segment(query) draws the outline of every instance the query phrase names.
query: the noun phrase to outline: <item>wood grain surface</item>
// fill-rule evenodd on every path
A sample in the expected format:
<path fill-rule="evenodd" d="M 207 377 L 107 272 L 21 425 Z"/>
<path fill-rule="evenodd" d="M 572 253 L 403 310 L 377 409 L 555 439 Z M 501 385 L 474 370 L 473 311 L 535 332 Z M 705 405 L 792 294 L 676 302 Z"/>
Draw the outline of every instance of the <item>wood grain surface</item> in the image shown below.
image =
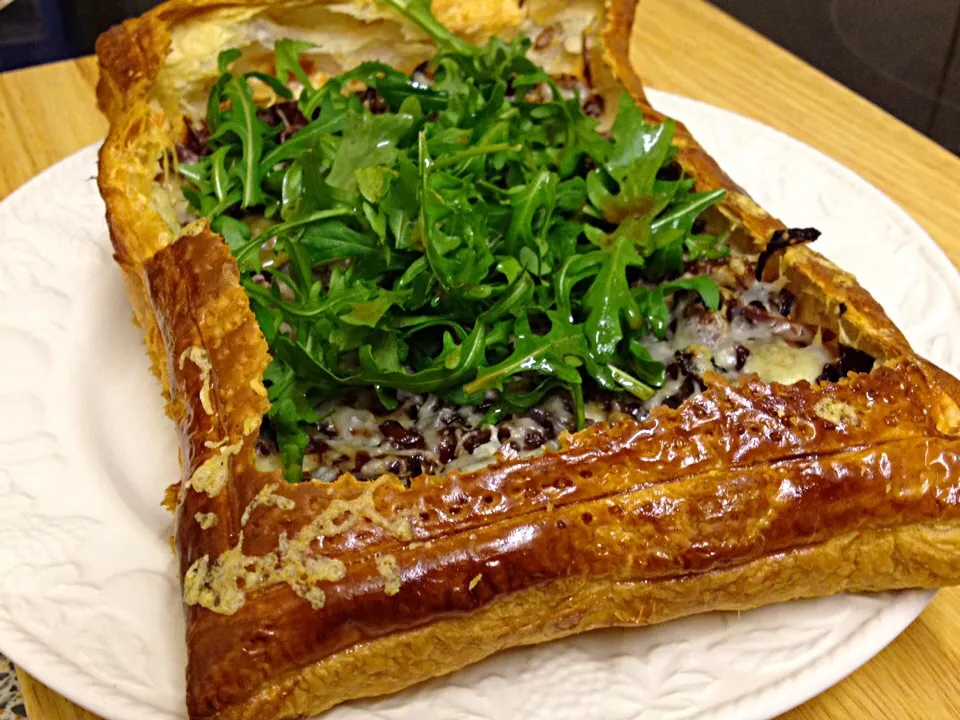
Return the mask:
<path fill-rule="evenodd" d="M 929 232 L 956 265 L 960 266 L 960 159 L 701 0 L 643 0 L 632 57 L 649 86 L 695 98 L 759 120 L 805 142 L 850 167 L 897 202 Z M 911 718 L 935 720 L 960 717 L 960 588 L 942 591 L 918 620 L 883 652 L 838 685 L 784 716 L 781 720 L 846 720 L 854 718 Z M 0 75 L 0 199 L 44 168 L 103 136 L 107 125 L 97 111 L 93 94 L 97 73 L 94 59 L 79 60 Z M 92 716 L 19 671 L 30 720 L 97 720 Z"/>

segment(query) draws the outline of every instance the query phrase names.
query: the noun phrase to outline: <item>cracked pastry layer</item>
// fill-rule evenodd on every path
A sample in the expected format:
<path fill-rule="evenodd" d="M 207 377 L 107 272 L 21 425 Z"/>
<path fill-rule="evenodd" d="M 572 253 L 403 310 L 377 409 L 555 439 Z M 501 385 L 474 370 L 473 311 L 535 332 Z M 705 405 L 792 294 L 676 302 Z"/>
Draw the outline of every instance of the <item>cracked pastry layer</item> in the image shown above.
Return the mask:
<path fill-rule="evenodd" d="M 536 643 L 602 626 L 647 624 L 714 609 L 743 609 L 794 598 L 852 591 L 939 586 L 960 581 L 958 381 L 914 355 L 900 332 L 854 279 L 805 246 L 791 247 L 771 257 L 762 278 L 786 287 L 795 298 L 792 319 L 831 332 L 841 343 L 878 360 L 875 369 L 831 382 L 780 384 L 704 371 L 702 392 L 643 417 L 558 435 L 556 449 L 439 477 L 423 474 L 402 482 L 392 473 L 364 483 L 348 473 L 333 481 L 286 485 L 278 472 L 258 469 L 256 450 L 267 399 L 262 379 L 269 357 L 229 249 L 204 223 L 179 226 L 175 193 L 155 181 L 182 134 L 182 115 L 197 103 L 216 76 L 216 54 L 229 46 L 264 47 L 279 36 L 299 36 L 323 41 L 322 64 L 333 72 L 374 56 L 409 72 L 431 53 L 425 36 L 373 3 L 173 1 L 106 34 L 97 45 L 103 73 L 97 96 L 112 125 L 101 155 L 99 180 L 115 250 L 133 308 L 181 436 L 182 480 L 176 488 L 177 548 L 188 629 L 187 708 L 191 718 L 284 718 L 316 713 L 349 699 L 383 694 L 461 667 L 506 647 Z M 631 0 L 571 3 L 558 10 L 545 2 L 438 2 L 433 9 L 448 28 L 472 38 L 521 31 L 537 38 L 550 26 L 557 38 L 536 59 L 552 72 L 583 76 L 587 68 L 609 111 L 624 87 L 654 122 L 664 118 L 648 104 L 627 55 L 636 7 Z M 678 124 L 676 160 L 702 190 L 725 187 L 728 196 L 708 219 L 742 255 L 757 256 L 784 226 L 759 208 Z"/>

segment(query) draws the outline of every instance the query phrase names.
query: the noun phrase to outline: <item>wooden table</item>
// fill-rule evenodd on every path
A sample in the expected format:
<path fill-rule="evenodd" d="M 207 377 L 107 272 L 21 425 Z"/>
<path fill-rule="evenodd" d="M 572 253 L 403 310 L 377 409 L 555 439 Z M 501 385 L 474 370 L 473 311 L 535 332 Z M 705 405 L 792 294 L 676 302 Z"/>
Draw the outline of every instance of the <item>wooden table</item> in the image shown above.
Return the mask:
<path fill-rule="evenodd" d="M 960 265 L 960 160 L 882 111 L 701 0 L 644 0 L 634 59 L 648 85 L 701 100 L 759 120 L 816 147 L 859 173 L 908 211 L 945 250 L 955 265 Z M 789 720 L 824 720 L 858 718 L 960 718 L 960 597 L 960 588 L 942 591 L 919 619 L 879 656 L 837 686 L 783 717 Z M 96 109 L 93 93 L 97 72 L 94 59 L 85 59 L 0 75 L 0 199 L 45 167 L 104 136 L 106 125 Z M 97 720 L 26 675 L 20 674 L 30 720 Z"/>

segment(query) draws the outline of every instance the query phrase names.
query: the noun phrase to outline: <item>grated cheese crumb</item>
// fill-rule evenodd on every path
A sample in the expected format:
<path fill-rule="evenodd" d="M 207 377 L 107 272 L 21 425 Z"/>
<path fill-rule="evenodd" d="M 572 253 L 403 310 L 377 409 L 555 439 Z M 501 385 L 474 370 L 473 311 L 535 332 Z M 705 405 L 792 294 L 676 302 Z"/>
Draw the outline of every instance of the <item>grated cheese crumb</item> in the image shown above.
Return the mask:
<path fill-rule="evenodd" d="M 183 351 L 179 360 L 179 368 L 183 370 L 187 359 L 193 362 L 199 368 L 202 385 L 199 396 L 204 411 L 209 415 L 214 415 L 214 410 L 210 395 L 211 384 L 210 383 L 210 378 L 212 367 L 208 353 L 204 348 L 197 346 L 191 346 Z"/>
<path fill-rule="evenodd" d="M 859 423 L 859 419 L 856 409 L 847 403 L 835 399 L 830 397 L 824 397 L 814 405 L 814 411 L 817 416 L 835 425 L 841 426 L 846 425 L 857 426 Z"/>
<path fill-rule="evenodd" d="M 361 495 L 351 500 L 336 498 L 291 540 L 284 531 L 278 538 L 277 552 L 259 556 L 247 556 L 242 552 L 243 534 L 241 530 L 237 545 L 227 550 L 214 560 L 207 556 L 200 557 L 192 564 L 184 579 L 183 601 L 189 605 L 200 605 L 220 614 L 234 614 L 244 605 L 247 592 L 276 583 L 286 583 L 315 609 L 323 608 L 326 596 L 318 584 L 342 580 L 346 573 L 346 567 L 340 559 L 315 555 L 314 544 L 320 537 L 330 537 L 348 530 L 364 519 L 379 525 L 400 539 L 410 541 L 412 534 L 410 523 L 406 518 L 386 518 L 375 507 L 373 493 L 378 484 L 371 482 Z M 229 455 L 218 454 L 206 462 L 191 478 L 191 483 L 199 489 L 210 488 L 219 491 L 226 482 L 226 465 Z M 293 500 L 274 494 L 277 484 L 267 484 L 246 509 L 241 523 L 247 522 L 256 504 L 271 504 L 281 507 L 293 507 Z M 400 590 L 400 574 L 393 556 L 386 555 L 376 560 L 378 569 L 385 578 L 385 591 L 392 595 Z M 204 467 L 206 475 L 197 476 Z"/>
<path fill-rule="evenodd" d="M 259 507 L 273 506 L 285 510 L 290 510 L 295 508 L 295 502 L 288 498 L 280 495 L 275 494 L 275 490 L 279 487 L 279 483 L 271 483 L 264 486 L 247 506 L 244 511 L 241 518 L 241 525 L 245 527 L 254 510 Z"/>
<path fill-rule="evenodd" d="M 206 530 L 216 525 L 218 519 L 215 513 L 207 513 L 197 512 L 194 516 L 194 518 L 198 523 L 202 530 Z"/>
<path fill-rule="evenodd" d="M 376 557 L 376 565 L 379 573 L 384 580 L 384 592 L 389 596 L 395 595 L 399 592 L 402 581 L 395 556 L 391 554 L 387 554 Z"/>
<path fill-rule="evenodd" d="M 252 415 L 244 418 L 242 429 L 244 436 L 248 436 L 258 429 L 261 425 L 262 417 L 258 415 Z"/>
<path fill-rule="evenodd" d="M 229 456 L 221 453 L 215 455 L 204 462 L 194 471 L 188 482 L 188 486 L 199 492 L 204 492 L 211 498 L 216 497 L 225 486 L 229 478 L 228 469 Z"/>

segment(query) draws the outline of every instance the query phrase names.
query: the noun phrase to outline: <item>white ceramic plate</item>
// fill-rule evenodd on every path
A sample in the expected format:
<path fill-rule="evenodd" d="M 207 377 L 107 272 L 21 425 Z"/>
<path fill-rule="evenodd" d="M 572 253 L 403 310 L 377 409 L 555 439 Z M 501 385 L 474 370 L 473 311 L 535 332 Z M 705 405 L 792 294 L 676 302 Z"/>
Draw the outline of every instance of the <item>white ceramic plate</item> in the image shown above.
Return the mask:
<path fill-rule="evenodd" d="M 76 702 L 111 720 L 167 720 L 183 717 L 183 626 L 170 548 L 171 519 L 159 504 L 164 488 L 178 476 L 176 439 L 148 364 L 114 265 L 95 181 L 95 148 L 89 147 L 41 174 L 0 204 L 0 649 L 41 681 Z M 782 605 L 742 614 L 711 614 L 648 629 L 597 632 L 555 643 L 501 654 L 468 669 L 383 700 L 351 704 L 329 713 L 329 720 L 433 718 L 439 720 L 690 718 L 747 720 L 775 716 L 825 689 L 865 662 L 899 634 L 927 606 L 931 593 L 906 592 L 867 596 L 844 596 Z M 867 183 L 819 153 L 767 127 L 691 100 L 655 93 L 655 105 L 684 120 L 733 177 L 790 226 L 817 225 L 825 234 L 816 247 L 859 276 L 921 353 L 956 373 L 960 368 L 960 277 L 938 248 L 908 216 Z"/>

